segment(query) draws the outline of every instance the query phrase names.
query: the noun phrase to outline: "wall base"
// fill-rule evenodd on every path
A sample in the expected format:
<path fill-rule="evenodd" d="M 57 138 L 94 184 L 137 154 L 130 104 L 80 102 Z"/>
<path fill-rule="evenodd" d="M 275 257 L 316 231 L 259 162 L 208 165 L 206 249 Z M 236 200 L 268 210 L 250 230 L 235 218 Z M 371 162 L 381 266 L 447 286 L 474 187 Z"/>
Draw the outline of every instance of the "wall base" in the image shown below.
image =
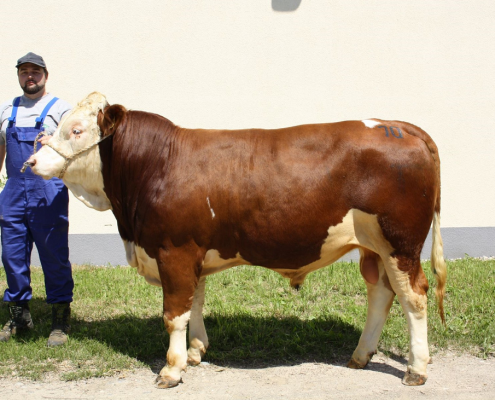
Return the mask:
<path fill-rule="evenodd" d="M 118 234 L 73 234 L 69 236 L 70 254 L 70 259 L 73 264 L 112 265 L 127 265 L 123 243 Z M 444 253 L 446 259 L 464 258 L 467 255 L 473 257 L 495 257 L 495 227 L 472 227 L 470 228 L 442 228 L 441 231 L 444 244 Z M 431 251 L 431 230 L 422 253 L 422 259 L 429 259 Z M 358 250 L 346 254 L 341 260 L 349 261 L 351 260 L 355 261 L 359 259 Z M 34 247 L 32 257 L 32 265 L 40 265 L 38 254 Z"/>

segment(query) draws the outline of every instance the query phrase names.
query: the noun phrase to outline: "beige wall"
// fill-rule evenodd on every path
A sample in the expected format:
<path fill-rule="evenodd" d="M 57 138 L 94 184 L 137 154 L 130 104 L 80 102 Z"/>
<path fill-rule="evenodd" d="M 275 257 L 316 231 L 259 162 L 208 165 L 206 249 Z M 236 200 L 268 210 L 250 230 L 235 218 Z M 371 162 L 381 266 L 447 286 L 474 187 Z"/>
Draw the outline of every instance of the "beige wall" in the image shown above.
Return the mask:
<path fill-rule="evenodd" d="M 298 0 L 230 0 L 198 1 L 129 0 L 39 1 L 1 2 L 0 101 L 20 93 L 14 67 L 17 58 L 31 50 L 44 56 L 50 72 L 49 91 L 74 104 L 91 91 L 101 91 L 114 103 L 121 103 L 130 108 L 158 112 L 181 126 L 211 128 L 272 127 L 374 117 L 409 121 L 427 130 L 439 146 L 442 162 L 443 194 L 442 226 L 447 227 L 495 227 L 495 122 L 495 51 L 495 5 L 494 1 L 424 0 L 407 1 L 351 0 L 303 0 L 294 12 L 281 12 L 273 10 Z M 113 215 L 89 210 L 75 200 L 71 204 L 71 233 L 117 233 Z"/>

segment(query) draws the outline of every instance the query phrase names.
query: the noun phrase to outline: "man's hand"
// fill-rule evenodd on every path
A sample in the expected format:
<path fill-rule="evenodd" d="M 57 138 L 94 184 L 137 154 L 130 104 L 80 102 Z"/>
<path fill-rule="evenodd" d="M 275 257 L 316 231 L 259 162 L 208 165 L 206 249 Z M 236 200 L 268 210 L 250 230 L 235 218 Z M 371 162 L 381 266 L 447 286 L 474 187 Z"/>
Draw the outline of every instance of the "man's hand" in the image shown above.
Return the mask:
<path fill-rule="evenodd" d="M 43 145 L 45 145 L 50 139 L 51 141 L 52 136 L 50 135 L 44 135 L 46 136 L 41 136 L 38 140 L 38 142 L 42 144 Z"/>

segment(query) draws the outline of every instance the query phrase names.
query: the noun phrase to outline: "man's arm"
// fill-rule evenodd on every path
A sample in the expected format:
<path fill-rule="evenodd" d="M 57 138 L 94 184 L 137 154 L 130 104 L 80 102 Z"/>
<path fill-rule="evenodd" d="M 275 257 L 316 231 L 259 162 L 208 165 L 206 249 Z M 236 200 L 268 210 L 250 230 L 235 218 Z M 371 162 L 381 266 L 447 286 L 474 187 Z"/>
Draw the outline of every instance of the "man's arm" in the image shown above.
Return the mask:
<path fill-rule="evenodd" d="M 6 153 L 6 145 L 5 144 L 1 145 L 0 146 L 0 173 L 3 167 L 5 157 Z"/>

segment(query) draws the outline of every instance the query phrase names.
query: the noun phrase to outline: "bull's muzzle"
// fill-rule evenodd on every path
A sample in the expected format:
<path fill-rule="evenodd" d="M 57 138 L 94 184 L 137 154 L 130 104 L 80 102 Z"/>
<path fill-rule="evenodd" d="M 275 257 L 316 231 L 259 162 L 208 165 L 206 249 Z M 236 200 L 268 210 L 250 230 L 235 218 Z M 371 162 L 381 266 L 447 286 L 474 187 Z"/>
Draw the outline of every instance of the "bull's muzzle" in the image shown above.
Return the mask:
<path fill-rule="evenodd" d="M 36 161 L 32 159 L 29 159 L 24 163 L 22 168 L 21 168 L 20 172 L 23 173 L 26 171 L 27 167 L 33 167 L 36 163 Z"/>

